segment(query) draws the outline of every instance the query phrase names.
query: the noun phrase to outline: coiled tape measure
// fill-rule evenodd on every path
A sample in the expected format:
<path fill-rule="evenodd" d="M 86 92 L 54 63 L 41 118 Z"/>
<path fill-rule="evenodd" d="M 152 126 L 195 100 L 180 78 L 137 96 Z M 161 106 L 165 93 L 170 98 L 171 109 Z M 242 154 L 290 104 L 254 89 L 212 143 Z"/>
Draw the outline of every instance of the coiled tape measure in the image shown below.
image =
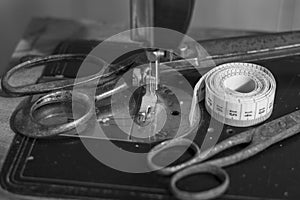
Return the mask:
<path fill-rule="evenodd" d="M 231 126 L 244 127 L 255 125 L 269 118 L 272 113 L 275 95 L 276 85 L 275 78 L 269 70 L 259 65 L 248 63 L 227 63 L 214 68 L 201 77 L 201 78 L 196 85 L 194 91 L 189 118 L 191 125 L 194 123 L 194 112 L 198 102 L 205 99 L 205 106 L 210 115 L 217 120 Z"/>

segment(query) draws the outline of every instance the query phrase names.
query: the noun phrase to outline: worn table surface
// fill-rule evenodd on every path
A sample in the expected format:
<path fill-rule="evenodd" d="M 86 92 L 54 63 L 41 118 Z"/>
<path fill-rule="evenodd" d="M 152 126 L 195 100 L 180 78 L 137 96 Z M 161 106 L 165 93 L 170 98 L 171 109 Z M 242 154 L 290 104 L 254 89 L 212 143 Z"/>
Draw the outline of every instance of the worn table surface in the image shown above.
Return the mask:
<path fill-rule="evenodd" d="M 57 45 L 60 42 L 67 39 L 86 39 L 103 40 L 115 34 L 128 29 L 128 26 L 121 26 L 89 21 L 77 21 L 48 18 L 36 18 L 31 21 L 16 48 L 12 56 L 11 61 L 8 67 L 11 67 L 17 63 L 18 63 L 21 57 L 29 55 L 47 55 L 51 53 Z M 22 99 L 23 98 L 11 98 L 5 97 L 5 95 L 2 91 L 0 94 L 0 125 L 1 129 L 0 140 L 0 168 L 3 163 L 13 138 L 14 134 L 10 127 L 9 120 L 12 113 L 15 108 Z M 201 40 L 217 38 L 238 36 L 252 34 L 253 32 L 211 29 L 191 29 L 188 34 L 196 40 Z M 15 76 L 12 80 L 14 84 L 23 84 L 29 82 L 33 82 L 40 75 L 41 69 L 37 69 L 25 74 L 19 74 L 22 76 Z M 24 198 L 9 194 L 3 190 L 0 193 L 0 199 L 9 199 Z M 129 42 L 130 38 L 120 38 L 117 40 Z"/>

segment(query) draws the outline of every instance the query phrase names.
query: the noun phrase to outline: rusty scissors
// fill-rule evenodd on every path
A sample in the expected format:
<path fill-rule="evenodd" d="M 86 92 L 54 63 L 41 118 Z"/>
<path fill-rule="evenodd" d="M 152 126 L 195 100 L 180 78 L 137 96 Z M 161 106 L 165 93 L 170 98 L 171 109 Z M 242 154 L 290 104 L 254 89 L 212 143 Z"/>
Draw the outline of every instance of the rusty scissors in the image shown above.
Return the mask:
<path fill-rule="evenodd" d="M 128 88 L 128 84 L 125 82 L 116 86 L 116 81 L 120 75 L 127 71 L 136 61 L 137 63 L 138 56 L 134 55 L 116 64 L 111 64 L 109 65 L 104 61 L 96 56 L 84 54 L 60 54 L 42 57 L 38 57 L 28 60 L 17 65 L 4 74 L 1 80 L 2 91 L 13 97 L 28 96 L 21 103 L 16 110 L 13 115 L 16 131 L 17 131 L 27 136 L 36 138 L 53 136 L 73 129 L 76 127 L 86 124 L 92 116 L 95 111 L 93 106 L 96 101 L 103 99 Z M 16 86 L 10 83 L 10 79 L 17 73 L 22 73 L 22 71 L 49 64 L 60 62 L 75 62 L 78 61 L 95 64 L 99 72 L 75 79 L 56 79 L 46 82 L 40 82 L 26 85 Z M 56 103 L 64 104 L 70 106 L 71 101 L 75 101 L 83 105 L 85 110 L 79 118 L 64 123 L 48 125 L 39 122 L 34 115 L 34 112 L 44 106 Z M 73 88 L 77 86 L 87 90 L 87 89 L 100 87 L 100 93 L 92 96 L 80 91 L 74 91 Z M 33 95 L 38 95 L 39 97 L 34 99 Z"/>
<path fill-rule="evenodd" d="M 35 138 L 49 137 L 70 131 L 76 128 L 86 126 L 95 113 L 96 115 L 96 120 L 101 121 L 103 116 L 100 112 L 94 105 L 97 101 L 102 100 L 115 94 L 120 93 L 128 89 L 131 85 L 130 80 L 125 80 L 123 74 L 136 67 L 149 64 L 149 59 L 147 54 L 148 50 L 143 50 L 114 63 L 108 63 L 96 56 L 84 54 L 61 54 L 42 57 L 37 57 L 23 62 L 15 66 L 4 74 L 1 80 L 2 91 L 13 97 L 28 96 L 20 104 L 11 117 L 12 127 L 15 131 L 27 136 Z M 79 61 L 88 64 L 94 64 L 97 69 L 97 73 L 76 78 L 56 78 L 48 82 L 43 81 L 26 85 L 16 86 L 10 83 L 10 81 L 14 75 L 43 65 L 56 64 L 62 62 L 77 62 Z M 77 115 L 80 117 L 74 118 L 70 115 L 63 123 L 55 124 L 47 124 L 41 123 L 34 113 L 39 110 L 52 104 L 62 104 L 70 110 L 73 102 L 76 102 L 86 109 Z M 50 119 L 53 114 L 47 111 Z M 124 80 L 119 82 L 121 76 Z M 35 95 L 40 97 L 34 99 Z M 96 87 L 96 92 L 92 89 Z M 74 90 L 75 87 L 80 89 Z"/>
<path fill-rule="evenodd" d="M 171 182 L 170 184 L 172 193 L 179 199 L 188 200 L 197 200 L 212 199 L 220 196 L 225 192 L 229 185 L 229 176 L 226 171 L 221 168 L 237 163 L 257 154 L 272 145 L 296 134 L 300 132 L 300 110 L 298 110 L 252 129 L 246 131 L 233 136 L 222 141 L 211 148 L 202 152 L 200 150 L 197 144 L 186 138 L 178 138 L 164 141 L 153 148 L 149 153 L 147 158 L 149 167 L 154 170 L 163 175 L 169 175 L 174 174 L 171 178 Z M 176 184 L 185 177 L 199 173 L 208 173 L 213 175 L 221 181 L 221 184 L 216 187 L 206 191 L 196 192 L 190 192 L 180 189 Z M 155 162 L 155 157 L 167 150 L 176 147 L 182 147 L 191 148 L 195 152 L 193 157 L 187 161 L 176 165 L 169 165 L 166 167 L 162 166 Z M 248 144 L 245 148 L 238 152 L 228 156 L 209 160 L 208 159 L 223 151 L 239 144 Z"/>

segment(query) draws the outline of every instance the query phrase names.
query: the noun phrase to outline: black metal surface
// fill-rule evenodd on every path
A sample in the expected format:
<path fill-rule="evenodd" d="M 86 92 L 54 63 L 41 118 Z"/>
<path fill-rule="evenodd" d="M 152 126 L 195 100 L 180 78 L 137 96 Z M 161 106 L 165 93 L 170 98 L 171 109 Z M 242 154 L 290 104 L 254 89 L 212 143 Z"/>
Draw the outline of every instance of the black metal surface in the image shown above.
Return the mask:
<path fill-rule="evenodd" d="M 87 198 L 124 199 L 173 199 L 168 190 L 169 178 L 162 177 L 154 173 L 140 174 L 130 174 L 117 171 L 110 168 L 97 161 L 84 147 L 79 139 L 62 137 L 49 140 L 36 140 L 26 138 L 20 135 L 16 135 L 1 172 L 1 186 L 10 192 L 25 195 L 52 197 L 62 197 L 83 199 Z M 297 135 L 271 147 L 265 151 L 241 163 L 225 168 L 231 179 L 230 187 L 222 199 L 300 199 L 300 160 L 298 156 L 300 136 Z M 292 56 L 268 60 L 258 60 L 253 62 L 266 67 L 273 73 L 277 82 L 277 89 L 273 114 L 269 120 L 277 118 L 300 108 L 300 56 Z M 70 52 L 74 53 L 78 52 L 85 53 L 92 49 L 95 43 L 81 42 L 77 43 L 65 43 L 58 48 L 60 53 Z M 181 183 L 182 187 L 193 190 L 201 186 L 205 187 L 215 184 L 208 176 L 190 178 Z M 211 116 L 204 112 L 196 140 L 197 144 L 201 144 Z M 151 148 L 151 144 L 141 144 L 118 142 L 121 147 L 134 151 L 145 152 Z M 220 140 L 245 130 L 245 128 L 237 128 L 225 126 Z M 66 68 L 61 73 L 61 66 L 57 66 L 54 71 L 49 71 L 50 67 L 44 72 L 49 76 L 60 73 L 70 76 L 75 72 Z M 191 79 L 191 83 L 195 83 L 199 76 L 193 73 L 185 74 Z M 102 140 L 92 140 L 99 145 L 108 141 Z"/>
<path fill-rule="evenodd" d="M 166 28 L 178 31 L 184 34 L 186 34 L 188 28 L 192 17 L 195 0 L 167 0 L 163 1 L 157 0 L 155 1 L 154 2 L 154 27 L 159 27 Z"/>

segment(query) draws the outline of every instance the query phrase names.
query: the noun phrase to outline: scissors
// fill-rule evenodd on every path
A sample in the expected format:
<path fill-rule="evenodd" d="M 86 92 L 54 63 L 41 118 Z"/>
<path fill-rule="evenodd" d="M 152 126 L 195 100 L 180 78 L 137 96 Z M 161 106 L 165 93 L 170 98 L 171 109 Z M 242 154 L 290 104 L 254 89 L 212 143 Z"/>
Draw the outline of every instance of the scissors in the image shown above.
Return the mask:
<path fill-rule="evenodd" d="M 14 112 L 11 118 L 12 128 L 17 132 L 30 137 L 36 138 L 51 137 L 81 127 L 86 127 L 92 116 L 96 115 L 96 120 L 101 121 L 103 117 L 102 113 L 93 106 L 96 102 L 102 100 L 115 94 L 120 93 L 130 87 L 130 83 L 126 80 L 117 86 L 116 83 L 123 74 L 136 66 L 147 65 L 149 55 L 147 54 L 149 50 L 147 48 L 146 52 L 136 53 L 121 60 L 116 63 L 108 64 L 96 56 L 83 54 L 66 54 L 52 55 L 43 57 L 39 57 L 28 60 L 17 65 L 4 74 L 1 81 L 2 90 L 11 96 L 27 96 L 17 108 Z M 54 81 L 42 82 L 27 85 L 15 86 L 10 84 L 10 80 L 14 74 L 22 72 L 22 70 L 28 70 L 43 65 L 60 62 L 73 62 L 76 61 L 83 61 L 94 64 L 99 68 L 99 72 L 91 75 L 74 79 L 54 79 Z M 80 117 L 75 119 L 71 116 L 67 118 L 68 122 L 52 125 L 40 123 L 36 118 L 34 113 L 43 107 L 52 104 L 59 103 L 69 107 L 72 101 L 76 101 L 85 107 L 85 111 Z M 141 109 L 145 108 L 146 114 L 150 113 L 149 104 L 155 104 L 155 92 L 158 83 L 153 84 L 151 79 L 149 92 L 142 99 Z M 93 94 L 87 95 L 89 88 L 98 88 L 96 96 Z M 77 91 L 71 90 L 76 86 L 83 90 Z M 159 64 L 155 62 L 156 70 Z M 158 74 L 154 74 L 156 79 L 158 79 Z M 39 96 L 37 99 L 33 95 Z M 51 118 L 51 113 L 47 111 L 50 116 Z M 147 119 L 145 116 L 143 119 Z"/>
<path fill-rule="evenodd" d="M 300 132 L 300 110 L 298 110 L 252 129 L 246 131 L 233 136 L 222 141 L 211 148 L 202 152 L 200 150 L 197 144 L 186 138 L 176 138 L 171 140 L 167 140 L 154 147 L 149 153 L 147 157 L 148 164 L 151 169 L 156 170 L 163 175 L 169 175 L 174 174 L 170 183 L 172 193 L 179 199 L 188 200 L 197 200 L 212 199 L 220 196 L 225 192 L 229 185 L 229 176 L 226 171 L 221 168 L 235 164 L 257 154 L 272 145 L 296 134 Z M 208 173 L 213 175 L 221 181 L 221 184 L 213 188 L 206 191 L 196 192 L 187 192 L 177 187 L 177 183 L 185 177 L 199 173 Z M 154 162 L 154 158 L 159 154 L 173 147 L 182 147 L 191 148 L 195 153 L 191 159 L 182 163 L 165 167 Z M 238 152 L 228 156 L 209 160 L 208 159 L 217 154 L 223 151 L 240 144 L 248 144 L 245 148 Z"/>
<path fill-rule="evenodd" d="M 116 64 L 111 64 L 109 65 L 96 56 L 83 54 L 59 54 L 42 57 L 39 57 L 28 60 L 17 65 L 4 74 L 1 81 L 2 90 L 11 96 L 28 96 L 18 107 L 14 113 L 12 118 L 13 118 L 17 131 L 27 136 L 36 138 L 49 137 L 62 133 L 83 125 L 90 119 L 95 111 L 94 102 L 98 101 L 117 93 L 123 91 L 128 88 L 128 84 L 125 82 L 116 86 L 116 80 L 133 66 L 142 62 L 139 54 L 130 56 Z M 99 72 L 88 76 L 78 78 L 75 83 L 75 79 L 58 79 L 53 81 L 37 83 L 19 86 L 10 85 L 10 80 L 13 75 L 19 72 L 43 65 L 59 62 L 70 62 L 83 61 L 94 64 L 99 67 Z M 33 113 L 43 106 L 55 103 L 64 103 L 68 104 L 73 100 L 74 100 L 85 106 L 85 112 L 82 116 L 67 123 L 52 125 L 46 125 L 38 122 L 35 118 Z M 77 86 L 84 88 L 96 88 L 101 87 L 101 92 L 93 98 L 89 95 L 82 92 L 72 91 L 72 88 Z M 97 118 L 100 118 L 100 113 L 96 111 Z M 40 95 L 37 99 L 30 95 Z"/>

